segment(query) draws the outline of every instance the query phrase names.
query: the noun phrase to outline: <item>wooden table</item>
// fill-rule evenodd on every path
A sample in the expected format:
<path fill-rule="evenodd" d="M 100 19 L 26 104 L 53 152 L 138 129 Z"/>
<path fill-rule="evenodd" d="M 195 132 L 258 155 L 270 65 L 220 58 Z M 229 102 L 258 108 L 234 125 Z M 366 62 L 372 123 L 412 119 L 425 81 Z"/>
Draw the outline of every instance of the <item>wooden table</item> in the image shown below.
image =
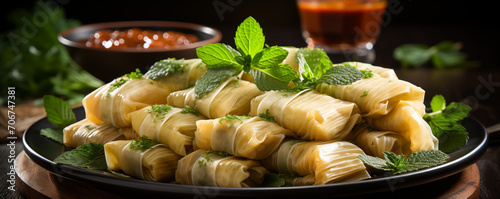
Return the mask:
<path fill-rule="evenodd" d="M 20 193 L 28 198 L 65 198 L 69 199 L 76 198 L 105 198 L 109 199 L 116 198 L 122 198 L 121 196 L 89 184 L 62 177 L 56 174 L 49 172 L 32 161 L 23 151 L 17 156 L 15 167 L 17 175 L 16 178 L 16 185 Z M 475 199 L 479 198 L 480 186 L 480 175 L 477 165 L 473 164 L 462 171 L 449 177 L 430 183 L 415 187 L 385 193 L 377 194 L 376 197 L 403 198 L 409 198 L 406 196 L 418 196 L 418 198 L 448 198 Z M 439 189 L 434 189 L 434 187 L 442 187 Z M 367 197 L 374 197 L 374 195 L 366 196 Z"/>

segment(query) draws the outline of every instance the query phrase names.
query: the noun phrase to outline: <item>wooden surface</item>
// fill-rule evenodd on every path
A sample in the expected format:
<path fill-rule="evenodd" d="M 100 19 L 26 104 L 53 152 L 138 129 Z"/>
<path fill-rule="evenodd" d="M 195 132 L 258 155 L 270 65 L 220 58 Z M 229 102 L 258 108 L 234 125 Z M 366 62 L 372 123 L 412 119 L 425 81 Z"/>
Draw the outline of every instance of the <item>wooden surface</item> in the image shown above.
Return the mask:
<path fill-rule="evenodd" d="M 121 197 L 114 194 L 87 184 L 59 176 L 46 170 L 35 163 L 22 151 L 16 158 L 15 167 L 17 175 L 16 180 L 17 187 L 22 194 L 27 198 L 103 198 L 112 199 Z M 398 198 L 402 197 L 409 198 L 422 198 L 475 199 L 479 198 L 480 188 L 480 177 L 477 165 L 473 164 L 461 172 L 446 178 L 430 183 L 415 187 L 399 190 L 389 193 L 384 193 L 367 196 L 370 197 L 377 197 Z M 435 189 L 436 186 L 440 186 L 440 189 Z"/>

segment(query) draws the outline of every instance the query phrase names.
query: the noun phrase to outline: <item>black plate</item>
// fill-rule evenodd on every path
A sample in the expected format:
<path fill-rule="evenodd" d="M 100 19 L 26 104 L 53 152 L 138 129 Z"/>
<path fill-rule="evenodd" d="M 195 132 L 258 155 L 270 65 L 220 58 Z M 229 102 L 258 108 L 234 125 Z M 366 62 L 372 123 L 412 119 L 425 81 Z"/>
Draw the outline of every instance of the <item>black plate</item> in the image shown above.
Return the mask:
<path fill-rule="evenodd" d="M 58 175 L 79 181 L 83 181 L 109 191 L 130 197 L 141 196 L 159 196 L 177 198 L 212 198 L 216 197 L 243 198 L 309 197 L 319 198 L 328 197 L 354 197 L 377 193 L 392 191 L 424 184 L 444 178 L 459 172 L 477 161 L 486 150 L 487 146 L 488 135 L 483 125 L 473 118 L 464 119 L 463 124 L 469 133 L 470 138 L 467 145 L 449 154 L 451 158 L 444 164 L 435 167 L 399 175 L 365 180 L 356 182 L 331 184 L 325 185 L 270 188 L 224 188 L 193 186 L 154 182 L 120 177 L 104 172 L 70 166 L 51 161 L 65 150 L 64 146 L 40 135 L 40 130 L 49 127 L 55 127 L 44 117 L 25 131 L 23 138 L 24 148 L 29 157 L 35 162 L 46 169 Z M 85 117 L 84 109 L 81 107 L 74 110 L 78 120 Z"/>

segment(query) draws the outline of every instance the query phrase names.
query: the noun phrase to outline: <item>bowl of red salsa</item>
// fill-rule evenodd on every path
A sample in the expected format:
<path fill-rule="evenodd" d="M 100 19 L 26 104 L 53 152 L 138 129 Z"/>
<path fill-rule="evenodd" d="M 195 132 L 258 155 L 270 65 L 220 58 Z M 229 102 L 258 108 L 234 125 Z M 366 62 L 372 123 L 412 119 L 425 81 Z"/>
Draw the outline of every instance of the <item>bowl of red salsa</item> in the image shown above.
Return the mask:
<path fill-rule="evenodd" d="M 196 48 L 207 44 L 216 43 L 220 41 L 222 37 L 221 32 L 217 29 L 210 27 L 197 24 L 180 22 L 162 21 L 124 21 L 120 22 L 111 22 L 91 24 L 84 25 L 63 31 L 58 35 L 58 39 L 66 48 L 72 59 L 90 73 L 105 82 L 108 82 L 127 73 L 140 69 L 141 71 L 145 71 L 154 63 L 159 60 L 170 58 L 183 59 L 196 58 Z"/>

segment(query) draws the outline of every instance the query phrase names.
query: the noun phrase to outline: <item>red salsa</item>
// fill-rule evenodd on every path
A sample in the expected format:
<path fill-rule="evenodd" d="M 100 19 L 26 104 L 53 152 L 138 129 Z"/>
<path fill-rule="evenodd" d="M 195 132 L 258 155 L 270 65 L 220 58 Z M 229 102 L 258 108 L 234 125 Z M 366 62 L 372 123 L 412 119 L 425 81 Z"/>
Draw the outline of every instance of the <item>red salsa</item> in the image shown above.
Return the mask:
<path fill-rule="evenodd" d="M 194 35 L 171 31 L 164 31 L 144 30 L 137 28 L 130 28 L 132 29 L 120 30 L 101 30 L 91 35 L 89 39 L 80 42 L 88 47 L 112 49 L 135 48 L 141 49 L 162 48 L 167 48 L 178 47 L 199 41 L 198 38 Z"/>

